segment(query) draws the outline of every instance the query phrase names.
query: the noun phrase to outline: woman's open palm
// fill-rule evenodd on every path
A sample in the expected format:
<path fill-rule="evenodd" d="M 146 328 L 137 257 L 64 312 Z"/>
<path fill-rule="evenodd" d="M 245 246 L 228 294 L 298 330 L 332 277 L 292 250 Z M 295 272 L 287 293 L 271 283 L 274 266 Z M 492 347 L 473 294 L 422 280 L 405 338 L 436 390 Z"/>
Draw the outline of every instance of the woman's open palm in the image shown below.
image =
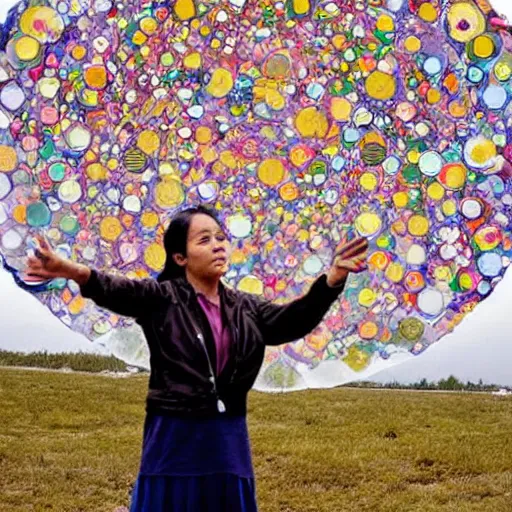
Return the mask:
<path fill-rule="evenodd" d="M 49 243 L 43 237 L 37 237 L 36 240 L 37 246 L 33 254 L 27 257 L 26 263 L 25 276 L 29 279 L 53 279 L 61 276 L 63 267 L 64 260 L 54 252 Z"/>
<path fill-rule="evenodd" d="M 344 240 L 338 245 L 334 260 L 328 273 L 328 280 L 330 284 L 335 284 L 339 283 L 345 279 L 349 273 L 360 273 L 367 269 L 368 241 L 364 238 L 357 238 L 347 242 Z"/>

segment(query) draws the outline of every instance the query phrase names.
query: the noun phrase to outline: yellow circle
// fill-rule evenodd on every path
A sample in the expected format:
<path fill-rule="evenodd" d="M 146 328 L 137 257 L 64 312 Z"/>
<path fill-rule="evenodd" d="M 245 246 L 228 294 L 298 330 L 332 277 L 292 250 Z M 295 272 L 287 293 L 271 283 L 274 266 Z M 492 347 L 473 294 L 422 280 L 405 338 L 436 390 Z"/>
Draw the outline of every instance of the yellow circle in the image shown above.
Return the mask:
<path fill-rule="evenodd" d="M 154 212 L 144 212 L 141 217 L 141 223 L 144 228 L 152 229 L 158 225 L 159 219 L 158 215 Z"/>
<path fill-rule="evenodd" d="M 419 215 L 414 215 L 409 218 L 408 225 L 408 230 L 411 235 L 419 237 L 425 236 L 429 230 L 429 222 L 427 218 L 423 216 Z"/>
<path fill-rule="evenodd" d="M 19 22 L 20 31 L 36 39 L 41 43 L 52 42 L 58 41 L 64 32 L 65 26 L 63 20 L 56 10 L 46 6 L 34 6 L 26 9 L 21 16 Z"/>
<path fill-rule="evenodd" d="M 258 169 L 258 177 L 265 185 L 270 186 L 275 186 L 282 182 L 284 178 L 285 174 L 285 169 L 283 164 L 280 160 L 276 159 L 267 159 L 262 161 Z"/>
<path fill-rule="evenodd" d="M 264 286 L 262 281 L 258 278 L 254 276 L 249 275 L 242 278 L 237 285 L 237 289 L 242 292 L 257 295 L 262 295 L 264 290 Z"/>
<path fill-rule="evenodd" d="M 441 94 L 439 90 L 432 88 L 430 88 L 427 93 L 427 102 L 431 105 L 433 105 L 437 103 L 441 100 Z"/>
<path fill-rule="evenodd" d="M 332 43 L 336 50 L 341 51 L 346 41 L 346 36 L 342 34 L 335 34 L 332 39 Z"/>
<path fill-rule="evenodd" d="M 435 182 L 431 184 L 430 184 L 427 189 L 427 196 L 436 201 L 437 201 L 441 200 L 444 196 L 445 194 L 445 190 L 439 183 Z"/>
<path fill-rule="evenodd" d="M 286 102 L 285 98 L 281 95 L 279 91 L 272 89 L 268 89 L 265 93 L 265 103 L 271 108 L 276 111 L 280 111 L 286 106 Z"/>
<path fill-rule="evenodd" d="M 211 28 L 205 25 L 201 27 L 199 31 L 202 37 L 207 37 L 211 32 Z"/>
<path fill-rule="evenodd" d="M 107 75 L 106 68 L 101 65 L 94 65 L 89 67 L 84 70 L 84 80 L 87 86 L 91 87 L 95 89 L 104 89 L 107 84 Z"/>
<path fill-rule="evenodd" d="M 485 59 L 491 57 L 494 52 L 495 47 L 494 42 L 491 37 L 485 35 L 481 35 L 476 37 L 474 41 L 474 45 L 473 50 L 476 57 Z"/>
<path fill-rule="evenodd" d="M 144 252 L 144 260 L 147 266 L 151 269 L 155 271 L 160 271 L 163 269 L 166 259 L 166 254 L 164 249 L 159 243 L 153 243 L 147 247 Z"/>
<path fill-rule="evenodd" d="M 85 299 L 80 295 L 76 295 L 71 301 L 68 306 L 68 310 L 71 315 L 78 315 L 84 308 L 86 304 L 86 303 Z"/>
<path fill-rule="evenodd" d="M 457 163 L 446 165 L 438 177 L 439 181 L 449 190 L 458 190 L 462 189 L 466 181 L 467 171 L 463 164 Z"/>
<path fill-rule="evenodd" d="M 496 157 L 497 153 L 496 146 L 492 140 L 482 138 L 472 147 L 470 156 L 472 161 L 480 165 L 484 165 L 488 162 Z"/>
<path fill-rule="evenodd" d="M 26 222 L 26 206 L 24 205 L 18 205 L 14 207 L 12 212 L 12 216 L 17 223 L 21 224 L 25 224 Z"/>
<path fill-rule="evenodd" d="M 289 182 L 282 185 L 279 190 L 279 195 L 283 200 L 288 202 L 293 201 L 298 198 L 299 194 L 299 190 L 295 183 Z"/>
<path fill-rule="evenodd" d="M 358 299 L 359 304 L 364 307 L 371 307 L 375 302 L 377 298 L 377 295 L 375 291 L 369 288 L 365 288 L 360 291 Z"/>
<path fill-rule="evenodd" d="M 79 61 L 83 59 L 86 55 L 87 51 L 86 47 L 85 47 L 81 45 L 75 45 L 71 51 L 71 55 L 75 60 Z"/>
<path fill-rule="evenodd" d="M 298 113 L 295 120 L 295 125 L 300 135 L 306 138 L 315 138 L 313 137 L 323 138 L 327 135 L 328 129 L 328 120 L 324 113 L 320 111 L 315 107 L 307 107 Z"/>
<path fill-rule="evenodd" d="M 196 141 L 200 144 L 206 144 L 210 142 L 212 138 L 212 132 L 210 128 L 205 126 L 202 126 L 198 127 L 195 133 L 195 137 Z"/>
<path fill-rule="evenodd" d="M 140 28 L 147 36 L 151 35 L 155 33 L 158 27 L 158 23 L 157 22 L 154 18 L 150 17 L 146 17 L 142 19 L 141 19 L 139 23 Z"/>
<path fill-rule="evenodd" d="M 430 3 L 424 2 L 420 7 L 418 11 L 418 16 L 423 20 L 427 22 L 432 23 L 436 21 L 438 17 L 438 13 L 434 6 Z"/>
<path fill-rule="evenodd" d="M 456 41 L 466 43 L 472 40 L 476 37 L 484 32 L 486 27 L 486 20 L 479 8 L 472 3 L 463 1 L 453 4 L 450 8 L 447 14 L 447 18 L 450 31 L 450 36 Z M 462 21 L 466 22 L 464 28 L 460 28 L 460 22 Z"/>
<path fill-rule="evenodd" d="M 174 11 L 177 17 L 182 21 L 188 20 L 196 15 L 196 9 L 195 4 L 193 0 L 176 0 L 174 7 Z"/>
<path fill-rule="evenodd" d="M 357 230 L 361 236 L 370 236 L 374 235 L 381 229 L 382 225 L 382 221 L 378 214 L 370 212 L 364 212 L 358 216 L 355 220 L 355 226 Z"/>
<path fill-rule="evenodd" d="M 222 68 L 217 68 L 213 73 L 209 82 L 205 89 L 207 93 L 215 98 L 222 98 L 226 96 L 230 92 L 234 85 L 233 77 L 230 71 L 226 69 Z"/>
<path fill-rule="evenodd" d="M 229 150 L 225 150 L 220 153 L 219 158 L 220 162 L 228 168 L 233 170 L 237 168 L 238 167 L 238 163 L 233 153 Z"/>
<path fill-rule="evenodd" d="M 86 173 L 89 179 L 93 181 L 98 181 L 107 179 L 107 171 L 105 167 L 100 163 L 93 163 L 88 165 L 86 169 Z"/>
<path fill-rule="evenodd" d="M 109 216 L 102 219 L 100 223 L 100 235 L 104 240 L 112 242 L 116 241 L 123 232 L 123 228 L 118 218 Z"/>
<path fill-rule="evenodd" d="M 457 211 L 457 207 L 456 203 L 452 200 L 447 200 L 443 202 L 442 207 L 442 211 L 445 216 L 450 216 L 454 215 Z"/>
<path fill-rule="evenodd" d="M 463 290 L 470 290 L 473 286 L 473 279 L 471 275 L 467 273 L 463 273 L 459 278 L 459 284 Z"/>
<path fill-rule="evenodd" d="M 392 17 L 386 14 L 382 14 L 378 19 L 376 24 L 376 28 L 381 31 L 384 32 L 389 32 L 393 31 L 395 27 L 394 25 L 394 21 Z"/>
<path fill-rule="evenodd" d="M 308 162 L 314 157 L 315 153 L 312 149 L 307 146 L 303 145 L 296 145 L 290 149 L 289 156 L 290 161 L 294 166 L 299 168 L 303 166 L 304 164 Z"/>
<path fill-rule="evenodd" d="M 401 281 L 404 275 L 405 270 L 401 264 L 397 262 L 391 262 L 387 268 L 385 274 L 387 279 L 392 282 L 397 283 Z"/>
<path fill-rule="evenodd" d="M 512 75 L 512 68 L 507 62 L 501 61 L 495 64 L 494 72 L 499 81 L 508 81 Z"/>
<path fill-rule="evenodd" d="M 201 54 L 197 52 L 193 52 L 188 55 L 183 59 L 183 66 L 189 69 L 196 69 L 200 68 L 202 63 L 202 59 Z"/>
<path fill-rule="evenodd" d="M 440 266 L 435 268 L 434 272 L 434 276 L 436 280 L 443 281 L 451 281 L 452 279 L 452 273 L 449 267 L 447 266 Z"/>
<path fill-rule="evenodd" d="M 373 173 L 367 172 L 366 172 L 361 175 L 360 180 L 360 184 L 362 188 L 368 191 L 372 191 L 376 189 L 378 182 L 376 177 Z"/>
<path fill-rule="evenodd" d="M 405 192 L 398 192 L 393 195 L 393 201 L 396 208 L 404 208 L 407 206 L 408 202 L 408 194 Z"/>
<path fill-rule="evenodd" d="M 384 101 L 393 98 L 396 92 L 396 82 L 394 77 L 381 71 L 375 71 L 370 74 L 366 80 L 365 86 L 367 94 L 372 98 Z"/>
<path fill-rule="evenodd" d="M 407 154 L 407 158 L 409 162 L 413 164 L 417 164 L 419 162 L 421 155 L 422 154 L 418 151 L 416 150 L 412 150 Z"/>
<path fill-rule="evenodd" d="M 155 153 L 160 147 L 160 141 L 157 133 L 151 130 L 143 130 L 139 135 L 137 141 L 137 147 L 147 155 L 151 155 Z"/>
<path fill-rule="evenodd" d="M 352 105 L 346 98 L 340 97 L 333 97 L 331 100 L 330 109 L 332 117 L 337 121 L 349 121 L 351 116 L 352 110 L 353 109 Z"/>
<path fill-rule="evenodd" d="M 147 42 L 147 36 L 142 31 L 138 30 L 133 34 L 132 41 L 134 45 L 140 46 Z"/>
<path fill-rule="evenodd" d="M 29 36 L 23 36 L 16 40 L 15 47 L 15 52 L 19 59 L 23 61 L 30 61 L 36 58 L 39 53 L 40 47 L 40 43 L 35 39 Z"/>
<path fill-rule="evenodd" d="M 373 339 L 377 336 L 378 332 L 378 327 L 376 323 L 371 321 L 369 321 L 362 324 L 359 329 L 359 334 L 362 339 L 368 340 Z"/>
<path fill-rule="evenodd" d="M 155 201 L 158 206 L 163 209 L 178 207 L 185 199 L 185 194 L 182 186 L 179 180 L 169 177 L 165 178 L 155 186 Z"/>
<path fill-rule="evenodd" d="M 0 172 L 10 172 L 16 169 L 18 162 L 17 153 L 13 147 L 4 145 L 0 145 Z"/>
<path fill-rule="evenodd" d="M 451 101 L 448 107 L 448 112 L 455 118 L 461 118 L 465 116 L 467 111 L 466 106 L 462 103 L 459 101 L 455 99 L 455 100 Z"/>
<path fill-rule="evenodd" d="M 421 41 L 418 37 L 414 36 L 410 36 L 405 40 L 404 44 L 406 51 L 412 54 L 416 53 L 420 51 L 422 45 Z"/>

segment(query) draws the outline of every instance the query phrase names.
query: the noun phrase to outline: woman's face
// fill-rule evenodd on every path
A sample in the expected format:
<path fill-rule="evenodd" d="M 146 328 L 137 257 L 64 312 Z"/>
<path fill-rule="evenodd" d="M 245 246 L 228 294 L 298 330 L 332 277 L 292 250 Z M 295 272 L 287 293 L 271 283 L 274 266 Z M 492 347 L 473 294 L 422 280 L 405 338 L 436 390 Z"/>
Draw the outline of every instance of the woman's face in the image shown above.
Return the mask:
<path fill-rule="evenodd" d="M 187 244 L 187 252 L 186 257 L 175 255 L 177 263 L 186 267 L 187 272 L 193 276 L 200 279 L 218 279 L 224 275 L 228 269 L 231 250 L 229 242 L 224 232 L 214 219 L 207 215 L 203 214 L 196 214 L 192 217 L 188 233 Z"/>

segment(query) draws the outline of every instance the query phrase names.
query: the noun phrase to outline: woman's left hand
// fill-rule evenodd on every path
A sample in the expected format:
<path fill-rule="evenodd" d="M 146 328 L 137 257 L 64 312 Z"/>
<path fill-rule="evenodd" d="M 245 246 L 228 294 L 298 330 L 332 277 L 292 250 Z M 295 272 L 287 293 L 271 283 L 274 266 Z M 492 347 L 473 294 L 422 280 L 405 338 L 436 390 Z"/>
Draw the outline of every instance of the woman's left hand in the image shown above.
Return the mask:
<path fill-rule="evenodd" d="M 343 242 L 338 246 L 334 260 L 327 274 L 327 282 L 329 286 L 334 287 L 339 285 L 347 278 L 349 273 L 359 273 L 367 270 L 368 241 L 364 238 L 357 238 L 348 242 Z"/>

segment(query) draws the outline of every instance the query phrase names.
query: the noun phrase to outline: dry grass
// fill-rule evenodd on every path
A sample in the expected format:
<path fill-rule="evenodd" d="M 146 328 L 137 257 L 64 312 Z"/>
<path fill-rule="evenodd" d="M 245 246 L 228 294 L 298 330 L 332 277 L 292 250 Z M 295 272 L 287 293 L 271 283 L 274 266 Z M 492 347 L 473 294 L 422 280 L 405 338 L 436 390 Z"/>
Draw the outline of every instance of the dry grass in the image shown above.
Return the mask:
<path fill-rule="evenodd" d="M 425 512 L 512 512 L 512 399 L 481 394 L 475 395 L 343 389 L 328 391 L 315 391 L 285 395 L 251 394 L 249 419 L 257 478 L 261 512 L 385 512 L 418 511 Z M 128 504 L 128 494 L 138 470 L 147 376 L 116 379 L 91 375 L 63 374 L 1 369 L 0 377 L 0 511 L 112 512 L 115 507 Z"/>

